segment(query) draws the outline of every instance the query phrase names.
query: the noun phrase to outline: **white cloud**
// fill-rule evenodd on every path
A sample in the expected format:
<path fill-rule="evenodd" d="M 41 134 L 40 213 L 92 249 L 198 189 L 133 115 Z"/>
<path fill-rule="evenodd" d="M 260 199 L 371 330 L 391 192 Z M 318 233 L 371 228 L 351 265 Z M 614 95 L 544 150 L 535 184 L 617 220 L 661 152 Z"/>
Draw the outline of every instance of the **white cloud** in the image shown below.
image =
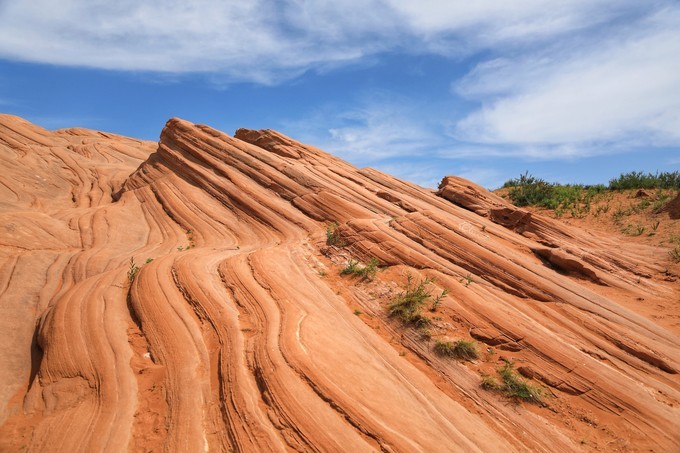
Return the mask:
<path fill-rule="evenodd" d="M 504 181 L 501 172 L 493 168 L 473 166 L 454 160 L 439 160 L 435 162 L 422 159 L 412 159 L 407 161 L 397 162 L 384 161 L 375 163 L 374 167 L 384 172 L 415 183 L 425 188 L 437 189 L 441 181 L 445 176 L 454 175 L 467 179 L 489 189 L 494 189 L 501 186 Z"/>
<path fill-rule="evenodd" d="M 676 146 L 680 145 L 680 8 L 674 0 L 524 0 L 517 2 L 494 0 L 418 0 L 336 0 L 332 2 L 295 0 L 251 0 L 243 2 L 207 0 L 120 0 L 0 1 L 0 58 L 35 62 L 128 71 L 153 71 L 157 79 L 194 72 L 207 73 L 216 84 L 247 80 L 272 85 L 312 69 L 321 70 L 368 60 L 382 53 L 437 54 L 474 58 L 490 55 L 455 85 L 453 95 L 466 98 L 481 107 L 461 118 L 454 96 L 435 105 L 389 95 L 360 100 L 356 107 L 339 105 L 292 125 L 290 134 L 360 164 L 371 164 L 393 156 L 406 157 L 472 158 L 513 155 L 533 159 L 577 158 L 640 146 Z"/>
<path fill-rule="evenodd" d="M 121 70 L 136 70 L 179 73 L 196 72 L 220 73 L 228 79 L 272 83 L 292 77 L 308 69 L 350 62 L 384 51 L 392 51 L 461 53 L 486 46 L 505 46 L 551 36 L 585 27 L 630 10 L 637 2 L 630 0 L 527 0 L 517 3 L 487 0 L 474 2 L 426 0 L 417 3 L 410 0 L 338 0 L 331 2 L 309 2 L 298 0 L 251 0 L 242 2 L 206 0 L 121 0 L 114 2 L 99 0 L 42 0 L 24 1 L 0 2 L 0 57 L 25 61 Z"/>
<path fill-rule="evenodd" d="M 32 2 L 5 2 L 0 13 L 0 55 L 6 58 L 56 64 L 122 70 L 142 70 L 179 73 L 194 72 L 219 72 L 235 79 L 268 82 L 297 74 L 312 64 L 355 59 L 361 55 L 361 49 L 344 46 L 325 46 L 317 44 L 318 35 L 304 36 L 296 30 L 288 34 L 278 18 L 281 14 L 277 2 L 262 0 L 253 0 L 245 2 L 219 2 L 207 0 L 196 0 L 191 2 L 150 0 L 144 1 L 122 0 L 117 2 L 70 0 L 55 1 L 37 0 Z"/>
<path fill-rule="evenodd" d="M 494 0 L 460 1 L 422 0 L 415 2 L 408 0 L 388 0 L 389 4 L 402 15 L 403 19 L 416 33 L 432 38 L 455 30 L 464 32 L 465 40 L 471 40 L 484 45 L 503 45 L 504 40 L 507 43 L 545 38 L 580 29 L 608 20 L 613 16 L 634 10 L 638 2 L 627 0 L 614 1 L 606 0 L 577 0 L 563 1 L 525 0 L 518 2 L 511 2 Z"/>
<path fill-rule="evenodd" d="M 362 95 L 349 107 L 330 106 L 322 107 L 306 116 L 303 120 L 285 124 L 283 128 L 288 134 L 350 161 L 358 165 L 369 165 L 381 159 L 392 157 L 420 156 L 433 155 L 443 145 L 445 137 L 438 129 L 438 118 L 427 113 L 429 107 L 391 92 L 380 92 Z"/>
<path fill-rule="evenodd" d="M 666 9 L 632 27 L 625 27 L 603 40 L 586 42 L 585 48 L 582 40 L 570 42 L 580 46 L 566 47 L 562 43 L 540 54 L 531 54 L 518 59 L 495 59 L 480 64 L 456 87 L 459 94 L 482 101 L 482 107 L 457 123 L 455 137 L 475 142 L 519 145 L 528 155 L 545 153 L 564 157 L 593 154 L 603 147 L 670 146 L 680 146 L 680 27 L 680 7 Z"/>
<path fill-rule="evenodd" d="M 417 160 L 413 161 L 396 163 L 392 162 L 379 162 L 372 166 L 386 173 L 414 183 L 426 188 L 434 189 L 438 188 L 439 183 L 445 175 L 439 167 L 423 160 Z"/>

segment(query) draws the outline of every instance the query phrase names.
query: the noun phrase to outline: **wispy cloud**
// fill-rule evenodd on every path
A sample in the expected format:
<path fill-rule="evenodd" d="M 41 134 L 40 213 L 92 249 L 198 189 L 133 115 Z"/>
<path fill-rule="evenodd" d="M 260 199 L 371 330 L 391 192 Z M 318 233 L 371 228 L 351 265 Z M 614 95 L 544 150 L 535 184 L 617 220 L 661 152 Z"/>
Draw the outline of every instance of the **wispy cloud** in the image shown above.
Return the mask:
<path fill-rule="evenodd" d="M 427 188 L 436 189 L 442 179 L 445 175 L 437 165 L 425 161 L 416 160 L 405 162 L 378 162 L 373 166 L 384 172 Z"/>
<path fill-rule="evenodd" d="M 350 160 L 359 165 L 369 165 L 381 159 L 392 157 L 400 157 L 434 155 L 444 143 L 445 136 L 437 130 L 438 118 L 427 115 L 427 109 L 418 102 L 402 97 L 395 93 L 383 91 L 363 95 L 352 101 L 350 106 L 340 106 L 336 105 L 321 107 L 307 115 L 302 120 L 288 123 L 283 127 L 288 133 L 334 154 Z"/>
<path fill-rule="evenodd" d="M 614 1 L 604 0 L 586 0 L 558 1 L 530 0 L 519 2 L 508 2 L 493 0 L 479 0 L 474 2 L 458 1 L 422 0 L 418 2 L 399 0 L 389 0 L 390 6 L 400 13 L 404 21 L 413 32 L 434 43 L 439 39 L 445 38 L 455 32 L 459 42 L 471 47 L 490 46 L 511 46 L 517 44 L 552 38 L 567 33 L 587 28 L 623 15 L 630 14 L 640 9 L 639 1 L 627 0 Z"/>
<path fill-rule="evenodd" d="M 574 159 L 647 147 L 677 149 L 680 145 L 680 22 L 680 8 L 675 0 L 532 0 L 509 2 L 495 0 L 461 1 L 419 0 L 337 0 L 331 3 L 294 0 L 253 0 L 245 2 L 134 0 L 4 1 L 0 0 L 0 58 L 53 64 L 131 71 L 153 72 L 152 81 L 181 80 L 185 73 L 202 73 L 217 86 L 243 81 L 272 85 L 281 83 L 311 70 L 322 72 L 353 64 L 362 65 L 389 54 L 439 55 L 459 71 L 464 65 L 475 64 L 463 77 L 453 81 L 451 93 L 442 93 L 436 103 L 393 93 L 373 93 L 323 107 L 315 104 L 305 117 L 282 119 L 283 131 L 361 165 L 384 167 L 397 158 L 410 163 L 399 171 L 428 186 L 443 173 L 441 166 L 423 163 L 425 158 L 449 161 L 513 156 L 528 160 Z M 470 166 L 470 175 L 493 183 L 494 176 Z"/>
<path fill-rule="evenodd" d="M 566 43 L 555 44 L 545 52 L 527 54 L 517 59 L 499 58 L 481 63 L 454 87 L 458 94 L 481 101 L 482 107 L 456 124 L 454 135 L 459 139 L 490 144 L 516 145 L 517 150 L 528 155 L 545 155 L 549 157 L 569 157 L 592 154 L 613 149 L 646 146 L 680 146 L 680 36 L 680 7 L 669 7 L 631 27 L 618 28 L 608 36 L 595 40 L 576 39 Z"/>
<path fill-rule="evenodd" d="M 292 77 L 308 69 L 351 62 L 384 51 L 463 53 L 486 46 L 505 45 L 554 36 L 593 24 L 598 17 L 608 19 L 631 9 L 637 2 L 626 0 L 525 1 L 520 5 L 488 0 L 473 2 L 428 0 L 416 3 L 403 0 L 337 0 L 333 2 L 307 2 L 296 0 L 252 0 L 245 2 L 134 0 L 122 0 L 115 2 L 80 0 L 35 0 L 30 2 L 1 2 L 0 7 L 0 57 L 28 61 L 109 69 L 169 72 L 218 72 L 228 79 L 272 83 Z"/>
<path fill-rule="evenodd" d="M 436 188 L 444 175 L 457 174 L 489 187 L 500 185 L 500 172 L 473 162 L 483 156 L 505 156 L 505 150 L 483 145 L 460 144 L 444 134 L 447 122 L 442 116 L 447 104 L 436 106 L 431 104 L 425 105 L 392 92 L 383 91 L 379 93 L 366 94 L 350 103 L 354 106 L 342 109 L 337 106 L 322 108 L 305 116 L 303 120 L 284 124 L 283 128 L 288 134 L 347 160 L 358 166 L 371 166 L 425 187 Z"/>

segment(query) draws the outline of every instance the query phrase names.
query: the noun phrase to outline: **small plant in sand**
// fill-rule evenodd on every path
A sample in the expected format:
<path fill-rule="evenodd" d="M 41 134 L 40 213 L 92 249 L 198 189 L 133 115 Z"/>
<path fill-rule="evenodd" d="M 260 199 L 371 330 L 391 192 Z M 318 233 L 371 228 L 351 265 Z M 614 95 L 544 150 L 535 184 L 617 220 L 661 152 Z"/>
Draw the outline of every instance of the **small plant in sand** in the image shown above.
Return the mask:
<path fill-rule="evenodd" d="M 187 238 L 189 242 L 189 246 L 186 247 L 187 251 L 190 248 L 194 248 L 196 247 L 195 242 L 195 238 L 193 234 L 193 230 L 189 229 L 187 229 L 186 232 Z"/>
<path fill-rule="evenodd" d="M 532 385 L 517 375 L 514 369 L 514 363 L 510 361 L 506 361 L 504 365 L 497 370 L 499 376 L 502 382 L 491 376 L 483 376 L 481 386 L 485 390 L 497 391 L 508 397 L 519 400 L 523 400 L 536 403 L 541 403 L 541 399 L 543 395 L 543 391 L 540 387 Z"/>
<path fill-rule="evenodd" d="M 359 261 L 354 259 L 350 257 L 348 261 L 346 267 L 341 270 L 340 274 L 343 275 L 357 274 L 360 270 Z"/>
<path fill-rule="evenodd" d="M 498 381 L 495 377 L 488 375 L 483 375 L 482 380 L 480 385 L 483 389 L 491 391 L 499 391 L 501 386 L 500 385 Z"/>
<path fill-rule="evenodd" d="M 134 258 L 135 257 L 131 257 L 129 263 L 127 274 L 128 283 L 131 285 L 134 281 L 140 269 L 140 267 L 135 263 Z"/>
<path fill-rule="evenodd" d="M 464 284 L 465 287 L 467 287 L 471 284 L 474 283 L 474 278 L 473 280 L 472 274 L 466 274 L 468 275 L 460 279 L 460 282 Z"/>
<path fill-rule="evenodd" d="M 421 328 L 429 326 L 431 322 L 430 318 L 422 315 L 422 310 L 425 305 L 427 300 L 433 296 L 426 287 L 433 282 L 433 279 L 427 278 L 415 284 L 411 274 L 407 274 L 407 284 L 405 290 L 394 298 L 389 308 L 390 315 L 397 316 L 406 324 L 411 324 Z"/>
<path fill-rule="evenodd" d="M 669 250 L 669 255 L 674 262 L 680 262 L 680 246 L 676 246 L 675 248 L 670 251 Z"/>
<path fill-rule="evenodd" d="M 332 246 L 336 246 L 341 247 L 345 245 L 345 243 L 340 234 L 339 228 L 339 224 L 336 222 L 332 222 L 327 225 L 326 230 L 326 244 Z"/>
<path fill-rule="evenodd" d="M 458 358 L 464 360 L 472 360 L 478 358 L 479 355 L 476 342 L 464 340 L 461 339 L 454 342 L 436 340 L 433 348 L 436 353 L 441 356 Z"/>
<path fill-rule="evenodd" d="M 361 265 L 358 260 L 350 258 L 346 266 L 340 273 L 342 275 L 355 275 L 361 277 L 362 280 L 371 281 L 374 279 L 378 269 L 379 261 L 374 257 L 369 260 L 369 263 L 365 265 Z"/>
<path fill-rule="evenodd" d="M 654 213 L 660 212 L 663 207 L 671 200 L 672 196 L 672 192 L 669 193 L 661 191 L 656 194 L 654 201 L 652 209 Z"/>
<path fill-rule="evenodd" d="M 434 298 L 431 304 L 430 309 L 431 312 L 435 312 L 437 309 L 443 298 L 447 295 L 449 291 L 448 289 L 444 289 L 441 293 Z"/>

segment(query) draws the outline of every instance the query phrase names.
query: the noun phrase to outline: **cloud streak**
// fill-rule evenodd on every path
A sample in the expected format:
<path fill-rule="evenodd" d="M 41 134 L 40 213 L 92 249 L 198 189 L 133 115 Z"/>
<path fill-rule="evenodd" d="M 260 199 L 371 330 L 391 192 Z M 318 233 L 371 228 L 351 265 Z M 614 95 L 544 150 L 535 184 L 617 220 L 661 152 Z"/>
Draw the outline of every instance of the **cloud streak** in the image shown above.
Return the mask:
<path fill-rule="evenodd" d="M 287 122 L 282 128 L 290 134 L 336 155 L 360 165 L 369 165 L 379 160 L 394 157 L 424 156 L 432 153 L 443 143 L 442 136 L 436 129 L 436 119 L 427 116 L 422 105 L 412 100 L 401 97 L 396 93 L 384 91 L 379 93 L 365 94 L 352 101 L 351 106 L 341 107 L 334 105 L 320 107 L 305 116 L 303 120 Z"/>
<path fill-rule="evenodd" d="M 482 107 L 457 123 L 453 135 L 462 140 L 492 144 L 516 145 L 531 154 L 532 150 L 545 151 L 555 156 L 588 155 L 605 146 L 611 149 L 647 146 L 678 146 L 680 142 L 680 63 L 680 28 L 680 7 L 666 9 L 640 22 L 634 29 L 624 28 L 583 48 L 576 39 L 569 47 L 559 49 L 557 45 L 542 54 L 530 54 L 514 60 L 500 58 L 481 63 L 454 87 L 458 94 L 481 102 Z"/>
<path fill-rule="evenodd" d="M 577 159 L 594 155 L 618 153 L 648 147 L 671 150 L 680 147 L 680 37 L 680 7 L 672 0 L 571 0 L 479 1 L 343 0 L 316 2 L 297 0 L 252 0 L 247 2 L 131 0 L 0 1 L 0 59 L 125 71 L 153 72 L 153 79 L 181 81 L 184 74 L 202 73 L 217 86 L 243 81 L 275 86 L 309 71 L 327 72 L 342 66 L 376 60 L 382 55 L 438 55 L 452 67 L 473 67 L 453 81 L 451 92 L 424 95 L 390 92 L 354 94 L 355 99 L 327 101 L 325 108 L 315 104 L 304 118 L 280 120 L 290 134 L 364 166 L 400 158 L 411 163 L 396 169 L 420 181 L 431 181 L 426 172 L 439 172 L 437 165 L 416 164 L 414 159 L 475 159 L 512 156 L 530 160 Z M 422 83 L 427 84 L 429 74 L 423 74 Z M 476 175 L 491 180 L 494 174 Z"/>
<path fill-rule="evenodd" d="M 473 3 L 458 1 L 445 3 L 429 0 L 416 4 L 406 0 L 338 0 L 334 2 L 307 2 L 296 0 L 253 0 L 245 2 L 137 0 L 110 2 L 99 0 L 36 0 L 29 2 L 5 2 L 0 5 L 0 57 L 25 61 L 118 70 L 134 70 L 177 73 L 200 72 L 218 72 L 229 79 L 273 83 L 295 76 L 308 69 L 350 62 L 385 51 L 463 53 L 486 46 L 504 45 L 558 35 L 593 23 L 597 13 L 606 12 L 603 17 L 632 8 L 632 0 L 526 1 L 516 5 L 486 0 Z"/>

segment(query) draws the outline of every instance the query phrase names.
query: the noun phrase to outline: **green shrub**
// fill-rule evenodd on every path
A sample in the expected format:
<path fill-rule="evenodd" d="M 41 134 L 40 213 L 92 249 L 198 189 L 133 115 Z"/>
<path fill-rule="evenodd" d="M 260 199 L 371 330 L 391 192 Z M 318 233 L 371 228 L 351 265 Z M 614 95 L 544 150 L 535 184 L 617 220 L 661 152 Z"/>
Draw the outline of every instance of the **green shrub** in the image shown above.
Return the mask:
<path fill-rule="evenodd" d="M 460 279 L 460 282 L 464 284 L 465 287 L 467 287 L 472 283 L 474 283 L 474 278 L 473 280 L 472 274 L 469 273 L 468 275 Z"/>
<path fill-rule="evenodd" d="M 434 280 L 427 278 L 414 285 L 412 274 L 407 274 L 407 285 L 405 291 L 396 296 L 389 307 L 390 315 L 397 316 L 406 324 L 412 324 L 418 327 L 424 327 L 431 324 L 431 320 L 422 315 L 422 309 L 431 295 L 426 288 Z"/>
<path fill-rule="evenodd" d="M 129 263 L 127 274 L 128 283 L 131 285 L 134 281 L 140 269 L 140 267 L 135 263 L 134 258 L 135 257 L 131 257 Z"/>
<path fill-rule="evenodd" d="M 662 191 L 656 193 L 655 199 L 653 203 L 653 208 L 652 208 L 654 212 L 658 212 L 671 200 L 672 196 L 672 191 L 671 193 L 661 192 Z"/>
<path fill-rule="evenodd" d="M 588 186 L 577 184 L 564 184 L 550 183 L 544 180 L 533 176 L 526 172 L 517 178 L 508 180 L 504 183 L 503 188 L 508 188 L 508 198 L 517 206 L 538 206 L 562 212 L 566 210 L 571 211 L 573 217 L 582 217 L 590 212 L 590 203 L 600 194 L 608 190 L 643 189 L 680 189 L 680 172 L 658 172 L 654 174 L 635 171 L 623 174 L 610 180 L 607 187 L 601 184 Z M 647 208 L 651 202 L 644 200 L 638 208 L 643 209 Z M 659 209 L 665 202 L 658 199 L 655 203 L 655 209 Z"/>
<path fill-rule="evenodd" d="M 503 187 L 511 187 L 508 195 L 512 202 L 517 206 L 542 205 L 552 198 L 553 186 L 542 179 L 538 179 L 530 175 L 526 172 L 517 179 L 506 182 Z"/>
<path fill-rule="evenodd" d="M 452 342 L 436 340 L 433 349 L 438 355 L 457 358 L 464 360 L 471 360 L 475 359 L 479 356 L 476 342 L 473 341 L 459 340 Z"/>
<path fill-rule="evenodd" d="M 369 281 L 373 280 L 378 270 L 379 262 L 374 256 L 369 261 L 359 272 L 360 277 Z"/>
<path fill-rule="evenodd" d="M 340 273 L 341 275 L 356 274 L 359 270 L 359 261 L 352 258 L 351 257 L 348 261 L 347 265 L 342 269 Z"/>
<path fill-rule="evenodd" d="M 543 393 L 541 388 L 530 384 L 516 374 L 514 370 L 514 365 L 512 361 L 507 361 L 504 365 L 497 370 L 502 382 L 500 384 L 494 377 L 484 376 L 481 383 L 482 388 L 489 390 L 498 391 L 507 396 L 515 399 L 519 399 L 540 404 Z"/>
<path fill-rule="evenodd" d="M 602 185 L 591 186 L 575 185 L 562 185 L 548 182 L 530 175 L 526 172 L 518 178 L 507 181 L 503 187 L 510 188 L 508 195 L 513 204 L 520 207 L 527 206 L 537 206 L 558 211 L 562 213 L 565 209 L 571 211 L 573 217 L 581 217 L 590 211 L 590 203 L 596 196 L 607 189 Z"/>
<path fill-rule="evenodd" d="M 677 246 L 669 252 L 669 255 L 674 262 L 680 262 L 680 246 Z"/>
<path fill-rule="evenodd" d="M 372 257 L 367 265 L 361 266 L 357 260 L 350 258 L 345 268 L 341 271 L 341 275 L 354 275 L 358 276 L 362 278 L 362 280 L 372 281 L 377 273 L 379 262 L 376 258 Z"/>
<path fill-rule="evenodd" d="M 441 293 L 434 298 L 430 307 L 430 312 L 435 312 L 443 299 L 447 295 L 449 291 L 448 289 L 444 289 Z"/>
<path fill-rule="evenodd" d="M 492 376 L 491 376 L 486 375 L 482 377 L 481 387 L 486 390 L 495 391 L 499 391 L 501 388 L 501 386 L 497 380 L 497 379 Z"/>
<path fill-rule="evenodd" d="M 339 230 L 339 226 L 337 222 L 332 222 L 327 225 L 326 230 L 326 243 L 327 245 L 343 247 L 345 243 L 340 234 Z"/>
<path fill-rule="evenodd" d="M 609 189 L 614 190 L 639 189 L 680 189 L 680 172 L 658 172 L 654 174 L 650 173 L 634 172 L 625 173 L 609 181 Z"/>

